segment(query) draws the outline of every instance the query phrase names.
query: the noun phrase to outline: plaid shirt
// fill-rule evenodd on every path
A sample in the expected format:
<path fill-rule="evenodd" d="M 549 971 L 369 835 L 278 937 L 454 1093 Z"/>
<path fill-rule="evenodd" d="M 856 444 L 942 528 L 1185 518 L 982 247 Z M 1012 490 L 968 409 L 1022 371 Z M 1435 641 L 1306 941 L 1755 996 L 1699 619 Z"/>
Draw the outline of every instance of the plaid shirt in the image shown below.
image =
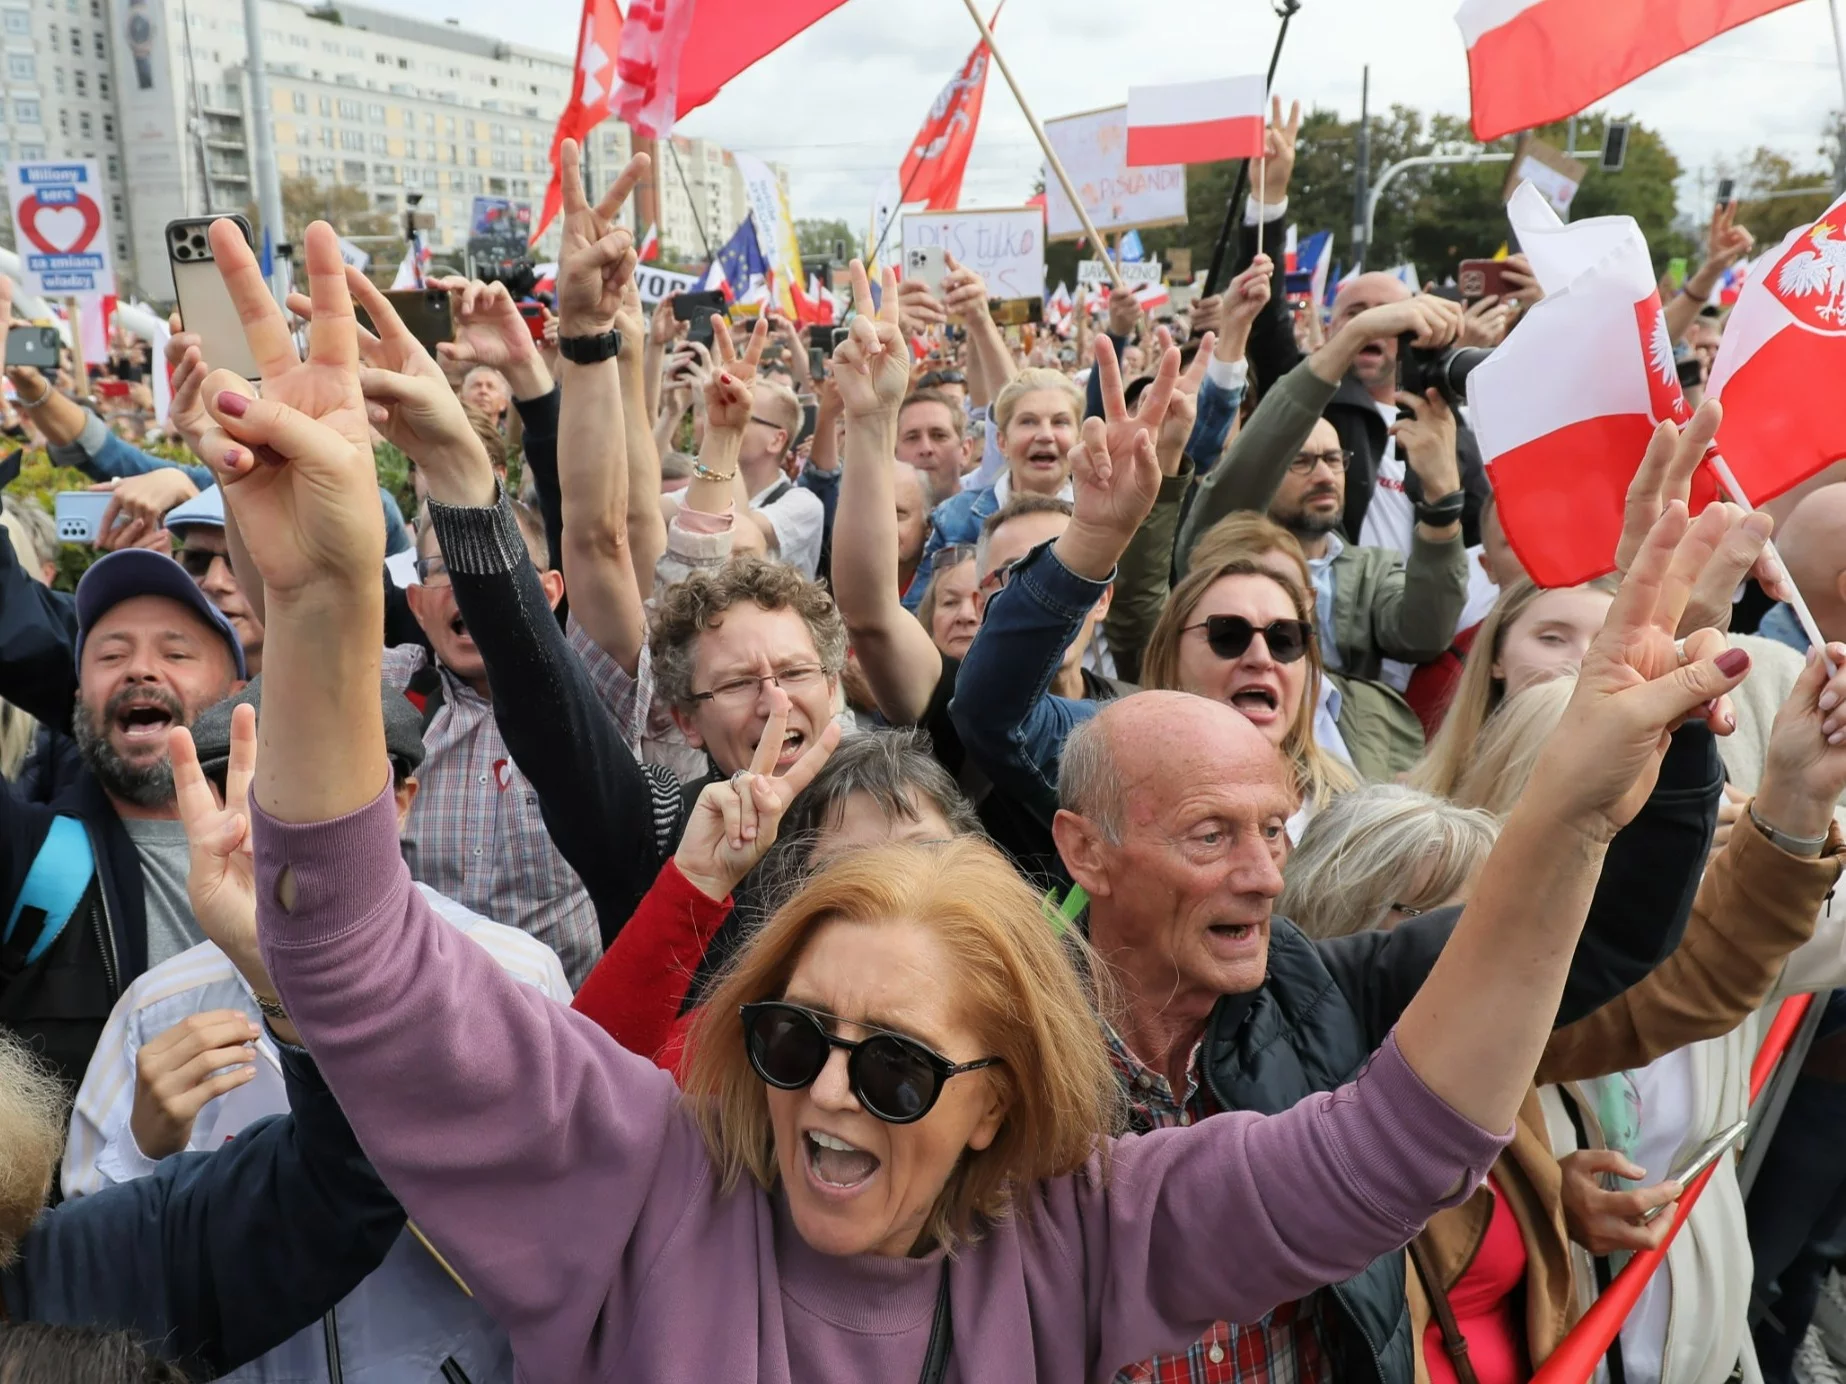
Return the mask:
<path fill-rule="evenodd" d="M 1259 1326 L 1239 1327 L 1220 1321 L 1184 1354 L 1162 1355 L 1119 1371 L 1113 1384 L 1332 1384 L 1332 1366 L 1322 1338 L 1322 1297 L 1319 1293 L 1271 1312 Z M 1199 1080 L 1200 1045 L 1195 1045 L 1188 1062 L 1186 1094 L 1178 1099 L 1166 1077 L 1144 1065 L 1110 1025 L 1105 1024 L 1109 1055 L 1131 1108 L 1133 1127 L 1139 1132 L 1191 1124 L 1221 1111 L 1208 1088 Z"/>
<path fill-rule="evenodd" d="M 418 774 L 420 789 L 409 816 L 402 846 L 413 877 L 480 914 L 529 933 L 556 951 L 573 988 L 580 986 L 603 952 L 596 909 L 580 880 L 556 850 L 543 823 L 536 792 L 508 755 L 489 701 L 439 665 L 444 701 L 425 731 L 425 758 Z M 566 627 L 568 637 L 636 758 L 653 688 L 651 658 L 644 645 L 635 679 L 598 647 L 571 616 Z M 384 683 L 402 690 L 430 658 L 421 646 L 405 645 L 384 651 Z"/>

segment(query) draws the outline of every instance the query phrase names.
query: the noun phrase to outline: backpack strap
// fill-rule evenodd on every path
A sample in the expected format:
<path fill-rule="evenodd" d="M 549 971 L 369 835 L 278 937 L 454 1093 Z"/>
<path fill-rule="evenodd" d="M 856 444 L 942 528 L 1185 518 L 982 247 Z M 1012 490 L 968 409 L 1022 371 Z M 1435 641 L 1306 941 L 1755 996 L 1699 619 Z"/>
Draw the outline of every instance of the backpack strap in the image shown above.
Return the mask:
<path fill-rule="evenodd" d="M 23 881 L 0 941 L 0 984 L 37 961 L 57 939 L 79 905 L 95 872 L 95 861 L 87 830 L 77 818 L 61 815 L 54 818 L 48 832 Z"/>

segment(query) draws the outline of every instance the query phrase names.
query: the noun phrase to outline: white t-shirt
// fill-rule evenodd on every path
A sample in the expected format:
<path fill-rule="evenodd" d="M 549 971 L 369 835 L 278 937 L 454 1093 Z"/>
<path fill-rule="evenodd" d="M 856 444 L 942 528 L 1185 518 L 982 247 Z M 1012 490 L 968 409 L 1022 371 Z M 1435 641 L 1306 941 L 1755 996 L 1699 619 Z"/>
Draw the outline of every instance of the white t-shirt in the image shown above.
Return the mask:
<path fill-rule="evenodd" d="M 777 551 L 773 556 L 799 570 L 809 579 L 816 578 L 823 536 L 825 512 L 823 502 L 813 492 L 781 477 L 751 498 L 751 508 L 767 516 L 776 535 Z"/>
<path fill-rule="evenodd" d="M 1380 460 L 1373 496 L 1367 508 L 1359 541 L 1362 546 L 1374 546 L 1395 550 L 1407 559 L 1411 549 L 1415 523 L 1414 507 L 1405 490 L 1406 465 L 1397 452 L 1395 437 L 1388 437 L 1385 451 Z M 1397 423 L 1397 405 L 1373 402 L 1388 427 Z"/>

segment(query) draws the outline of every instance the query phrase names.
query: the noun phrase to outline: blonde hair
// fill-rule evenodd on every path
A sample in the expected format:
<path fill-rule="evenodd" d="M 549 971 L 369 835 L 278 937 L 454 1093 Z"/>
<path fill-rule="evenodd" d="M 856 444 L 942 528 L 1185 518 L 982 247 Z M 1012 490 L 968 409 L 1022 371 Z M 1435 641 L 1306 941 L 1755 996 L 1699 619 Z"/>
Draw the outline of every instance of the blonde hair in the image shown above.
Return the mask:
<path fill-rule="evenodd" d="M 1417 790 L 1393 784 L 1369 784 L 1338 797 L 1311 819 L 1285 867 L 1285 887 L 1275 909 L 1313 939 L 1328 939 L 1377 928 L 1395 906 L 1424 910 L 1438 906 L 1461 892 L 1490 853 L 1499 825 L 1491 813 L 1461 807 Z"/>
<path fill-rule="evenodd" d="M 1505 637 L 1511 627 L 1540 596 L 1553 589 L 1599 590 L 1613 595 L 1618 585 L 1612 577 L 1599 578 L 1576 588 L 1541 588 L 1524 576 L 1507 585 L 1481 623 L 1464 662 L 1463 671 L 1437 732 L 1429 741 L 1425 755 L 1404 780 L 1411 786 L 1441 797 L 1452 798 L 1476 751 L 1476 743 L 1488 718 L 1498 709 L 1505 695 L 1504 682 L 1491 671 L 1503 652 Z"/>
<path fill-rule="evenodd" d="M 1188 572 L 1239 558 L 1255 559 L 1272 552 L 1283 554 L 1298 574 L 1298 581 L 1306 589 L 1312 589 L 1311 575 L 1305 557 L 1295 536 L 1265 515 L 1254 511 L 1242 510 L 1231 513 L 1210 527 L 1195 543 L 1188 562 Z"/>
<path fill-rule="evenodd" d="M 752 381 L 752 390 L 761 390 L 771 405 L 782 414 L 781 424 L 786 438 L 784 446 L 778 454 L 778 459 L 784 457 L 795 444 L 802 428 L 803 410 L 800 400 L 792 388 L 773 377 L 760 375 Z"/>
<path fill-rule="evenodd" d="M 1148 640 L 1141 669 L 1141 686 L 1151 689 L 1187 691 L 1179 683 L 1179 650 L 1182 634 L 1207 590 L 1220 580 L 1230 576 L 1258 576 L 1274 582 L 1288 596 L 1297 618 L 1314 627 L 1314 608 L 1305 583 L 1299 584 L 1268 568 L 1252 556 L 1238 556 L 1205 567 L 1195 566 L 1173 590 Z M 1319 808 L 1336 795 L 1353 789 L 1358 782 L 1351 770 L 1316 743 L 1314 721 L 1325 671 L 1318 636 L 1307 642 L 1308 675 L 1302 698 L 1280 747 L 1292 769 L 1295 788 L 1304 804 Z"/>
<path fill-rule="evenodd" d="M 1503 819 L 1524 792 L 1548 737 L 1559 723 L 1576 685 L 1576 675 L 1567 673 L 1527 687 L 1504 701 L 1484 724 L 1469 761 L 1451 797 L 1460 806 L 1483 809 Z"/>
<path fill-rule="evenodd" d="M 0 1026 L 0 1270 L 10 1265 L 17 1257 L 19 1244 L 43 1210 L 63 1148 L 67 1096 L 62 1082 L 22 1038 Z"/>
<path fill-rule="evenodd" d="M 1021 371 L 999 393 L 993 407 L 993 417 L 1002 434 L 1007 430 L 1020 401 L 1027 394 L 1042 391 L 1057 391 L 1068 395 L 1080 421 L 1084 410 L 1084 395 L 1075 382 L 1059 371 L 1045 368 L 1029 368 Z"/>
<path fill-rule="evenodd" d="M 1121 1098 L 1094 1010 L 1070 956 L 1043 916 L 1041 901 L 1002 854 L 984 841 L 964 838 L 933 846 L 886 845 L 853 852 L 829 864 L 776 912 L 734 959 L 695 1019 L 683 1089 L 728 1192 L 746 1175 L 767 1190 L 777 1178 L 776 1151 L 764 1085 L 748 1063 L 738 1006 L 781 996 L 805 949 L 822 924 L 908 920 L 935 933 L 955 960 L 954 979 L 962 1012 L 980 1038 L 982 1055 L 1001 1058 L 997 1065 L 958 1079 L 993 1081 L 1007 1106 L 998 1133 L 987 1149 L 966 1152 L 947 1179 L 925 1224 L 924 1240 L 950 1248 L 979 1236 L 986 1225 L 1009 1214 L 1032 1183 L 1074 1173 L 1106 1148 L 1106 1137 L 1116 1126 Z"/>

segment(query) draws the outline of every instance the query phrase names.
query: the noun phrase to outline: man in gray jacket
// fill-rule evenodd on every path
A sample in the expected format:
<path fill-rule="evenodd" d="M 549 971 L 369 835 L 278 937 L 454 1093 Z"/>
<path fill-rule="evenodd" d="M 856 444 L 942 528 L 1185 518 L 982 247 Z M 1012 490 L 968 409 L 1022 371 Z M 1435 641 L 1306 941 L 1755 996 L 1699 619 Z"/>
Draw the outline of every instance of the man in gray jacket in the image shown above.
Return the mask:
<path fill-rule="evenodd" d="M 1415 416 L 1393 427 L 1397 446 L 1422 485 L 1411 549 L 1407 560 L 1394 549 L 1354 545 L 1341 537 L 1349 456 L 1323 411 L 1361 349 L 1374 339 L 1414 332 L 1421 344 L 1437 344 L 1454 333 L 1453 315 L 1441 300 L 1421 297 L 1373 308 L 1351 320 L 1270 390 L 1218 466 L 1202 482 L 1180 532 L 1175 561 L 1181 572 L 1190 567 L 1193 550 L 1211 527 L 1235 510 L 1261 511 L 1297 537 L 1310 566 L 1325 659 L 1329 671 L 1365 681 L 1378 681 L 1385 658 L 1420 664 L 1440 656 L 1450 645 L 1468 593 L 1468 562 L 1461 531 L 1462 491 L 1454 415 L 1438 395 L 1399 395 L 1399 402 Z"/>

